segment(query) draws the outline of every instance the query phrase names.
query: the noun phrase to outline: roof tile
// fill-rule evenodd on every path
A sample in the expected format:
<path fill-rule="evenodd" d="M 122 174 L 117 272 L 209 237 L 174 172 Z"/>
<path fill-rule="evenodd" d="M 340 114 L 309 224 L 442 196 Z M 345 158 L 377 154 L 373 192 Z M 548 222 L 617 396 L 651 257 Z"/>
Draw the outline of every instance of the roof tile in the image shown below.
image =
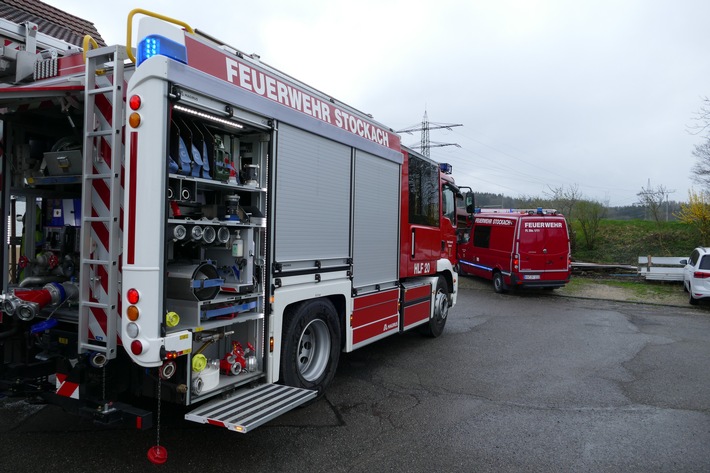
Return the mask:
<path fill-rule="evenodd" d="M 30 21 L 37 24 L 40 32 L 78 46 L 82 46 L 83 38 L 86 34 L 91 35 L 101 47 L 106 44 L 93 23 L 65 12 L 38 0 L 0 0 L 0 17 L 16 23 L 21 23 L 25 21 Z"/>

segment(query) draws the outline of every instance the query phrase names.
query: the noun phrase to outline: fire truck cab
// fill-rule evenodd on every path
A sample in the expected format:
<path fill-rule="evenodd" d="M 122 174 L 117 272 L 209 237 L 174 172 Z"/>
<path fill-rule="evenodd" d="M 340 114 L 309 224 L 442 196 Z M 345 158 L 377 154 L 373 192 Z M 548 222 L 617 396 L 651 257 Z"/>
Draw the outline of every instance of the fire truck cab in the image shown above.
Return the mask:
<path fill-rule="evenodd" d="M 114 402 L 129 393 L 192 407 L 185 418 L 245 433 L 296 406 L 318 399 L 333 378 L 341 351 L 348 352 L 414 327 L 435 338 L 443 332 L 449 308 L 456 303 L 456 199 L 459 193 L 447 167 L 401 145 L 398 135 L 369 116 L 289 77 L 252 56 L 194 30 L 184 22 L 136 9 L 128 16 L 129 39 L 134 15 L 142 14 L 135 54 L 131 45 L 94 48 L 88 38 L 83 51 L 56 55 L 40 51 L 33 55 L 35 77 L 6 76 L 0 86 L 0 116 L 5 145 L 2 167 L 2 212 L 2 228 L 10 243 L 3 252 L 0 336 L 4 357 L 0 370 L 0 389 L 27 386 L 45 391 L 48 399 L 81 406 L 107 422 L 119 417 L 146 428 L 151 417 Z M 23 232 L 18 234 L 14 219 L 19 203 L 25 204 Z M 42 54 L 55 61 L 44 67 Z"/>

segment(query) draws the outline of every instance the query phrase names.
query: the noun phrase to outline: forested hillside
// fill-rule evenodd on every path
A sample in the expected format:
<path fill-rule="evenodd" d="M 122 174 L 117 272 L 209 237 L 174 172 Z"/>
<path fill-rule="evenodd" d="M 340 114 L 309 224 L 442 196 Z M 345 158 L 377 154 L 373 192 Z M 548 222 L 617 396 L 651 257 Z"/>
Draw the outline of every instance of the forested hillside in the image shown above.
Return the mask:
<path fill-rule="evenodd" d="M 535 208 L 539 207 L 550 208 L 556 208 L 554 199 L 544 197 L 530 197 L 522 196 L 514 198 L 500 194 L 484 193 L 476 193 L 476 206 L 483 208 Z M 613 220 L 627 220 L 638 219 L 642 220 L 650 218 L 647 208 L 639 204 L 619 207 L 610 207 L 606 206 L 606 218 Z M 673 221 L 677 220 L 675 216 L 680 209 L 680 202 L 670 201 L 667 206 L 663 204 L 661 211 L 663 221 Z"/>

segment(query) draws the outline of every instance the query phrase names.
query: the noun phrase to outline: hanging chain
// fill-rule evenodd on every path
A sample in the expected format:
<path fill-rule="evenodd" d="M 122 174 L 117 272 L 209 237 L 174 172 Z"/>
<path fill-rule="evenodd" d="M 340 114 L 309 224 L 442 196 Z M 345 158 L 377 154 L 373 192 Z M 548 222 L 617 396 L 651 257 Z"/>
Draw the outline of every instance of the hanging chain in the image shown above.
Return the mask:
<path fill-rule="evenodd" d="M 106 403 L 106 370 L 107 362 L 102 368 L 102 402 Z"/>
<path fill-rule="evenodd" d="M 156 430 L 157 434 L 156 446 L 160 446 L 160 434 L 161 414 L 161 410 L 162 398 L 161 393 L 162 379 L 158 376 L 158 384 L 157 395 L 158 399 L 157 412 L 157 426 Z"/>

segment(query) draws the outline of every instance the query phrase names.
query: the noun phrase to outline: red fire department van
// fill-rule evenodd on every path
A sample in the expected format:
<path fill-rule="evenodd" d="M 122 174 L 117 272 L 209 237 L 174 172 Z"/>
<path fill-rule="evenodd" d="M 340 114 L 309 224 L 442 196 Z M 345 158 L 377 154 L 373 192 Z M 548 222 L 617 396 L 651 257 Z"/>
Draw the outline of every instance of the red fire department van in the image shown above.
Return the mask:
<path fill-rule="evenodd" d="M 458 247 L 460 274 L 479 276 L 493 281 L 494 290 L 499 293 L 518 288 L 554 288 L 564 286 L 570 280 L 570 243 L 568 229 L 565 218 L 554 210 L 538 208 L 534 210 L 516 210 L 482 209 L 472 216 L 472 224 L 468 231 L 462 234 Z"/>

